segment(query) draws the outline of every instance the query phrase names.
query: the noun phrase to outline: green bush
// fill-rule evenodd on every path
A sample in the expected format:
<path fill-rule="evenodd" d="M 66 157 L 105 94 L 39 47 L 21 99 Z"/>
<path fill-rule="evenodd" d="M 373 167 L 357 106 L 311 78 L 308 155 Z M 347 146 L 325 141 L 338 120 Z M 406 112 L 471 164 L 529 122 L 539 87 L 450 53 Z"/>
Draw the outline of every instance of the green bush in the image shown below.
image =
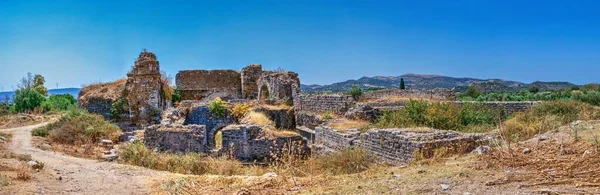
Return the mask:
<path fill-rule="evenodd" d="M 8 104 L 4 103 L 0 103 L 0 116 L 2 116 L 7 115 L 11 113 L 11 106 Z"/>
<path fill-rule="evenodd" d="M 59 121 L 52 123 L 33 132 L 32 135 L 41 135 L 46 134 L 42 131 L 46 131 L 50 141 L 65 144 L 75 144 L 96 143 L 102 139 L 109 139 L 117 142 L 122 131 L 115 125 L 107 121 L 105 121 L 103 117 L 99 115 L 87 113 L 87 111 L 77 109 L 73 109 L 59 119 Z"/>
<path fill-rule="evenodd" d="M 218 97 L 208 102 L 208 109 L 210 113 L 216 116 L 221 117 L 225 116 L 225 113 L 227 109 L 227 105 L 221 100 L 222 99 Z"/>
<path fill-rule="evenodd" d="M 396 111 L 384 112 L 377 120 L 373 126 L 380 128 L 422 127 L 424 126 L 439 129 L 454 130 L 466 132 L 481 132 L 493 129 L 502 118 L 502 110 L 489 107 L 479 103 L 463 103 L 462 107 L 453 103 L 441 102 L 428 103 L 423 101 L 417 101 L 411 100 L 406 104 L 404 109 Z"/>
<path fill-rule="evenodd" d="M 578 93 L 574 93 L 572 97 L 570 97 L 574 100 L 575 100 L 591 104 L 596 106 L 600 106 L 600 91 L 583 91 L 585 92 Z"/>
<path fill-rule="evenodd" d="M 77 101 L 72 95 L 68 94 L 53 94 L 45 101 L 41 104 L 41 108 L 46 112 L 53 111 L 60 111 L 72 109 L 76 107 L 77 103 Z"/>
<path fill-rule="evenodd" d="M 358 101 L 363 94 L 363 93 L 362 89 L 355 85 L 353 85 L 351 89 L 346 92 L 346 94 L 352 96 L 352 98 L 356 101 Z"/>
<path fill-rule="evenodd" d="M 111 104 L 110 114 L 110 118 L 116 120 L 117 120 L 121 119 L 121 115 L 125 113 L 127 113 L 127 108 L 128 110 L 126 103 L 123 98 L 120 98 Z"/>
<path fill-rule="evenodd" d="M 14 110 L 18 112 L 30 111 L 40 107 L 45 100 L 45 97 L 37 91 L 29 89 L 20 89 L 15 92 L 15 95 L 13 101 Z"/>
<path fill-rule="evenodd" d="M 41 128 L 37 128 L 33 130 L 32 131 L 31 133 L 32 135 L 33 136 L 47 137 L 49 134 L 48 129 L 44 127 L 39 127 Z"/>

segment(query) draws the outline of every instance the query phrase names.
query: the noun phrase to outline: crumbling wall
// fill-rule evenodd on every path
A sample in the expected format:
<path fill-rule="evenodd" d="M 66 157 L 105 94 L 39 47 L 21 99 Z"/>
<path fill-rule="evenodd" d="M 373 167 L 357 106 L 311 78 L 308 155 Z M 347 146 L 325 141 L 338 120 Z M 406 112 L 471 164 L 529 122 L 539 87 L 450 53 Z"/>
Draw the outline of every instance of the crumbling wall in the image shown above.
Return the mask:
<path fill-rule="evenodd" d="M 258 89 L 259 99 L 263 101 L 274 98 L 276 100 L 290 101 L 288 103 L 294 104 L 296 97 L 300 95 L 300 82 L 298 78 L 298 74 L 293 72 L 285 72 L 263 71 L 262 75 L 258 81 Z"/>
<path fill-rule="evenodd" d="M 330 111 L 336 114 L 342 114 L 348 111 L 352 107 L 355 102 L 351 96 L 343 95 L 303 95 L 299 98 L 299 102 L 294 105 L 295 109 L 298 111 L 306 111 L 320 113 L 326 112 Z"/>
<path fill-rule="evenodd" d="M 470 151 L 487 140 L 484 134 L 463 134 L 452 131 L 433 130 L 431 131 L 415 131 L 407 129 L 372 129 L 365 133 L 361 133 L 355 130 L 343 131 L 337 131 L 325 126 L 316 127 L 316 143 L 335 150 L 340 150 L 352 147 L 361 147 L 381 160 L 390 163 L 405 163 L 410 162 L 413 158 L 415 151 L 421 151 L 425 154 L 431 154 L 437 148 L 446 147 L 450 147 L 457 150 Z"/>
<path fill-rule="evenodd" d="M 222 93 L 230 95 L 237 98 L 241 97 L 242 86 L 241 81 L 241 74 L 234 70 L 185 70 L 179 72 L 176 76 L 176 84 L 177 88 L 180 92 L 181 98 L 183 100 L 200 100 L 214 93 Z"/>
<path fill-rule="evenodd" d="M 97 114 L 101 115 L 106 119 L 110 119 L 110 110 L 113 102 L 117 101 L 122 95 L 125 87 L 126 79 L 121 79 L 114 82 L 103 83 L 87 85 L 81 89 L 78 95 L 78 106 L 83 109 L 87 110 L 88 112 Z"/>
<path fill-rule="evenodd" d="M 540 103 L 541 102 L 535 101 L 497 101 L 487 102 L 467 101 L 456 101 L 455 103 L 461 106 L 466 103 L 482 104 L 489 107 L 501 109 L 505 114 L 510 115 L 517 112 L 522 112 L 526 111 L 530 108 Z"/>
<path fill-rule="evenodd" d="M 287 130 L 295 129 L 296 125 L 295 121 L 295 117 L 294 110 L 290 108 L 270 108 L 260 107 L 254 110 L 257 112 L 260 112 L 265 114 L 269 119 L 275 123 L 275 127 L 278 129 L 289 129 Z"/>
<path fill-rule="evenodd" d="M 310 112 L 304 111 L 297 111 L 296 109 L 295 114 L 295 122 L 298 127 L 304 126 L 308 128 L 313 129 L 318 126 L 322 124 L 324 122 L 319 115 Z"/>
<path fill-rule="evenodd" d="M 244 161 L 260 161 L 269 159 L 274 156 L 281 156 L 283 153 L 288 154 L 297 155 L 301 157 L 306 157 L 310 154 L 310 150 L 307 144 L 307 141 L 300 136 L 276 137 L 264 137 L 264 132 L 259 126 L 253 125 L 232 125 L 222 129 L 223 147 L 221 150 L 229 153 L 237 159 Z"/>
<path fill-rule="evenodd" d="M 159 123 L 161 114 L 164 106 L 166 105 L 163 97 L 161 97 L 162 91 L 162 87 L 159 63 L 154 54 L 145 50 L 140 53 L 134 64 L 131 71 L 127 75 L 127 80 L 125 87 L 124 97 L 129 107 L 129 112 L 131 121 L 136 124 L 154 124 Z"/>
<path fill-rule="evenodd" d="M 209 112 L 208 107 L 209 106 L 203 105 L 192 107 L 186 117 L 184 124 L 186 125 L 191 124 L 205 125 L 206 127 L 205 137 L 206 145 L 209 147 L 215 147 L 215 135 L 218 131 L 227 126 L 236 123 L 234 119 L 231 115 L 229 111 L 225 112 L 224 116 L 217 116 Z"/>
<path fill-rule="evenodd" d="M 451 89 L 438 88 L 434 89 L 407 89 L 403 90 L 399 89 L 386 89 L 364 92 L 363 98 L 374 99 L 393 96 L 394 97 L 399 97 L 417 99 L 443 100 L 456 100 L 456 97 L 454 93 Z"/>
<path fill-rule="evenodd" d="M 204 125 L 153 125 L 146 128 L 144 134 L 144 142 L 146 147 L 152 149 L 156 149 L 160 151 L 183 152 L 183 153 L 192 152 L 204 152 L 208 150 L 205 140 L 205 132 L 206 130 Z"/>
<path fill-rule="evenodd" d="M 241 72 L 241 80 L 242 94 L 242 98 L 251 99 L 256 99 L 258 96 L 258 81 L 260 78 L 262 74 L 262 66 L 259 64 L 252 64 L 243 68 Z"/>

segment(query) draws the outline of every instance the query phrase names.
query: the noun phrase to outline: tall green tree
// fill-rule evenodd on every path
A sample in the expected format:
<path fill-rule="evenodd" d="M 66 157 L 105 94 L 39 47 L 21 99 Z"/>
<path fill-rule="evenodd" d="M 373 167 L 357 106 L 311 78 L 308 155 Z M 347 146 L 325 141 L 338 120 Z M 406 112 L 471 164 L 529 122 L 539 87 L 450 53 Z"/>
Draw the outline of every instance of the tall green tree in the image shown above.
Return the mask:
<path fill-rule="evenodd" d="M 403 78 L 400 79 L 400 84 L 399 89 L 407 89 L 405 87 L 405 83 Z"/>
<path fill-rule="evenodd" d="M 475 98 L 476 98 L 482 94 L 474 87 L 473 86 L 469 86 L 467 89 L 465 94 L 470 97 Z"/>
<path fill-rule="evenodd" d="M 47 89 L 48 88 L 44 87 L 45 79 L 42 75 L 38 74 L 37 73 L 34 77 L 33 82 L 33 89 L 44 96 L 47 96 Z"/>
<path fill-rule="evenodd" d="M 346 92 L 347 95 L 351 95 L 354 100 L 357 101 L 358 101 L 363 94 L 363 93 L 362 89 L 355 85 L 353 85 L 351 89 Z"/>

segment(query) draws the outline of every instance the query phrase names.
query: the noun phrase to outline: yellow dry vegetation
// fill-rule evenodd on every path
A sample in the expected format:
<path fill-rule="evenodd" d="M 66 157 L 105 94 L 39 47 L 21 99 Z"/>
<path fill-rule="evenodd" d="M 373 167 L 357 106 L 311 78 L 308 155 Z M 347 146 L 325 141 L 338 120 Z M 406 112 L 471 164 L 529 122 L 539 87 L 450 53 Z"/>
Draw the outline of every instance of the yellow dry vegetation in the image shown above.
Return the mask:
<path fill-rule="evenodd" d="M 333 120 L 330 122 L 329 122 L 327 126 L 339 131 L 345 131 L 351 129 L 361 129 L 367 127 L 370 123 L 366 121 L 358 120 L 353 120 L 342 118 L 341 119 Z"/>
<path fill-rule="evenodd" d="M 252 111 L 251 111 L 242 119 L 242 123 L 257 124 L 255 125 L 264 126 L 272 124 L 272 121 L 263 113 Z"/>
<path fill-rule="evenodd" d="M 84 105 L 87 104 L 90 99 L 97 98 L 116 100 L 121 96 L 127 81 L 126 77 L 113 82 L 101 83 L 96 83 L 85 86 L 80 90 L 79 95 L 79 100 L 78 98 L 79 103 Z"/>

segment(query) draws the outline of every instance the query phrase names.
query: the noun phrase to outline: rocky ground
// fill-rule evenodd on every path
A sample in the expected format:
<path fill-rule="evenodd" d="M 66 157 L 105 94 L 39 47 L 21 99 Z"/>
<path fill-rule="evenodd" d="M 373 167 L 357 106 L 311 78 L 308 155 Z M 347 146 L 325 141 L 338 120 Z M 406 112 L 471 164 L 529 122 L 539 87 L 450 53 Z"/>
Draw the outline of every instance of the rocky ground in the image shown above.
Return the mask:
<path fill-rule="evenodd" d="M 44 169 L 34 175 L 31 181 L 15 186 L 9 186 L 6 188 L 2 188 L 2 194 L 147 194 L 151 193 L 150 186 L 158 180 L 175 174 L 166 172 L 156 171 L 134 166 L 123 165 L 112 162 L 100 162 L 96 160 L 85 159 L 68 156 L 50 151 L 44 151 L 38 148 L 32 146 L 31 141 L 32 137 L 30 131 L 46 124 L 41 124 L 30 126 L 0 130 L 0 132 L 12 132 L 12 142 L 10 148 L 17 153 L 30 154 L 33 159 L 44 163 Z"/>

